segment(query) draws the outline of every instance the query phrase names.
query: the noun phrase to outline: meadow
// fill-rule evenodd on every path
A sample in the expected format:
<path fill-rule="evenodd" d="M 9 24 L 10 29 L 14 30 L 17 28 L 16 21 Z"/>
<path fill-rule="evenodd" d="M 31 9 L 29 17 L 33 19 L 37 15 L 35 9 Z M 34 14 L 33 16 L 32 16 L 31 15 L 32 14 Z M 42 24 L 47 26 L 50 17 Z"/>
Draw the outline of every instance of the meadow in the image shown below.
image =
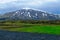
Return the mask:
<path fill-rule="evenodd" d="M 60 36 L 60 25 L 48 24 L 35 24 L 25 23 L 15 22 L 11 23 L 13 22 L 3 22 L 5 23 L 0 23 L 0 30 L 6 30 L 10 31 L 23 32 L 28 32 L 37 33 L 41 33 L 54 34 L 59 34 Z"/>

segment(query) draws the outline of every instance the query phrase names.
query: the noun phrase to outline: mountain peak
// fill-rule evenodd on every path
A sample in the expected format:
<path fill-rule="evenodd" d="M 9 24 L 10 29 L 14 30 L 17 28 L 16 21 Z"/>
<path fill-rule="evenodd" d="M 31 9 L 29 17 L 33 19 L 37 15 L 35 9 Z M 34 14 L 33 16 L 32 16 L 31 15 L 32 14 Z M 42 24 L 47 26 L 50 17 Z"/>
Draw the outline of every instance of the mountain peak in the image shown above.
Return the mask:
<path fill-rule="evenodd" d="M 60 16 L 58 15 L 51 14 L 41 10 L 29 8 L 25 8 L 15 11 L 9 13 L 2 16 L 9 18 L 9 19 L 20 20 L 58 20 L 59 19 L 60 21 Z"/>
<path fill-rule="evenodd" d="M 21 9 L 25 9 L 28 10 L 32 8 L 23 8 Z"/>
<path fill-rule="evenodd" d="M 22 10 L 30 10 L 39 11 L 47 13 L 45 12 L 47 11 L 37 9 L 31 8 L 22 8 Z"/>

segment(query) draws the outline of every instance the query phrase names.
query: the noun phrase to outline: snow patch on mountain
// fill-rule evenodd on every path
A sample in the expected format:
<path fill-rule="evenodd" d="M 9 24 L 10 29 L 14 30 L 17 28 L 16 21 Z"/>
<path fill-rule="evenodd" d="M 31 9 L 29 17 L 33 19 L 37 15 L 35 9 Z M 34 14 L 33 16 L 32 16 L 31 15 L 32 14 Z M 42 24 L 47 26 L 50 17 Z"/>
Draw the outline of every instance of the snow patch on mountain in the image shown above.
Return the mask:
<path fill-rule="evenodd" d="M 51 14 L 45 11 L 43 11 L 35 9 L 28 8 L 25 8 L 12 12 L 4 14 L 3 16 L 7 17 L 11 19 L 21 19 L 25 20 L 23 19 L 28 20 L 26 19 L 33 20 L 60 20 L 60 15 L 55 14 L 57 15 L 53 14 Z"/>

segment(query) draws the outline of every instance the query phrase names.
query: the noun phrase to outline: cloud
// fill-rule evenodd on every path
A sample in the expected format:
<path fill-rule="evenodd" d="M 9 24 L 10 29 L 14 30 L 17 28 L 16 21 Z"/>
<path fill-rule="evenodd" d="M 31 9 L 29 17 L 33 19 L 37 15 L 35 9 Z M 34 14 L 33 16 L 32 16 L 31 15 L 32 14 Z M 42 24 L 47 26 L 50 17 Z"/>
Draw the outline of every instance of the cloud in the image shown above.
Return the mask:
<path fill-rule="evenodd" d="M 21 3 L 22 5 L 25 4 L 34 4 L 32 5 L 38 4 L 42 4 L 48 2 L 57 2 L 59 0 L 0 0 L 0 4 L 12 3 L 16 3 L 14 4 Z"/>
<path fill-rule="evenodd" d="M 0 0 L 0 10 L 10 9 L 15 8 L 25 8 L 23 7 L 27 8 L 25 7 L 30 8 L 41 8 L 46 7 L 46 9 L 49 5 L 49 7 L 53 7 L 59 5 L 60 5 L 60 1 L 58 0 Z"/>
<path fill-rule="evenodd" d="M 16 0 L 0 0 L 0 4 L 2 4 L 11 2 L 18 1 Z"/>
<path fill-rule="evenodd" d="M 58 2 L 58 0 L 45 0 L 48 2 Z"/>
<path fill-rule="evenodd" d="M 46 5 L 46 2 L 48 4 L 54 2 L 52 3 L 56 3 L 60 0 L 0 0 L 0 8 L 5 8 L 12 7 L 16 6 L 15 7 L 19 6 L 30 7 L 28 6 L 32 7 L 36 7 L 44 5 Z"/>

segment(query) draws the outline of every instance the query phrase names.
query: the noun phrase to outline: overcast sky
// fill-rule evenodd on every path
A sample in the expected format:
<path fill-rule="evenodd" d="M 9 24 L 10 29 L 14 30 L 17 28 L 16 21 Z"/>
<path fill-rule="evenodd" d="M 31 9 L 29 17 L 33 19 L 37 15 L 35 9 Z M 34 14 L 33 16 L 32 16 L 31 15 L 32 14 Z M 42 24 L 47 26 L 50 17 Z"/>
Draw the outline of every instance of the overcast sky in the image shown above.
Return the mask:
<path fill-rule="evenodd" d="M 24 8 L 32 8 L 42 10 L 53 13 L 58 14 L 60 14 L 60 0 L 0 0 L 0 14 L 5 13 L 11 11 L 18 10 Z"/>

